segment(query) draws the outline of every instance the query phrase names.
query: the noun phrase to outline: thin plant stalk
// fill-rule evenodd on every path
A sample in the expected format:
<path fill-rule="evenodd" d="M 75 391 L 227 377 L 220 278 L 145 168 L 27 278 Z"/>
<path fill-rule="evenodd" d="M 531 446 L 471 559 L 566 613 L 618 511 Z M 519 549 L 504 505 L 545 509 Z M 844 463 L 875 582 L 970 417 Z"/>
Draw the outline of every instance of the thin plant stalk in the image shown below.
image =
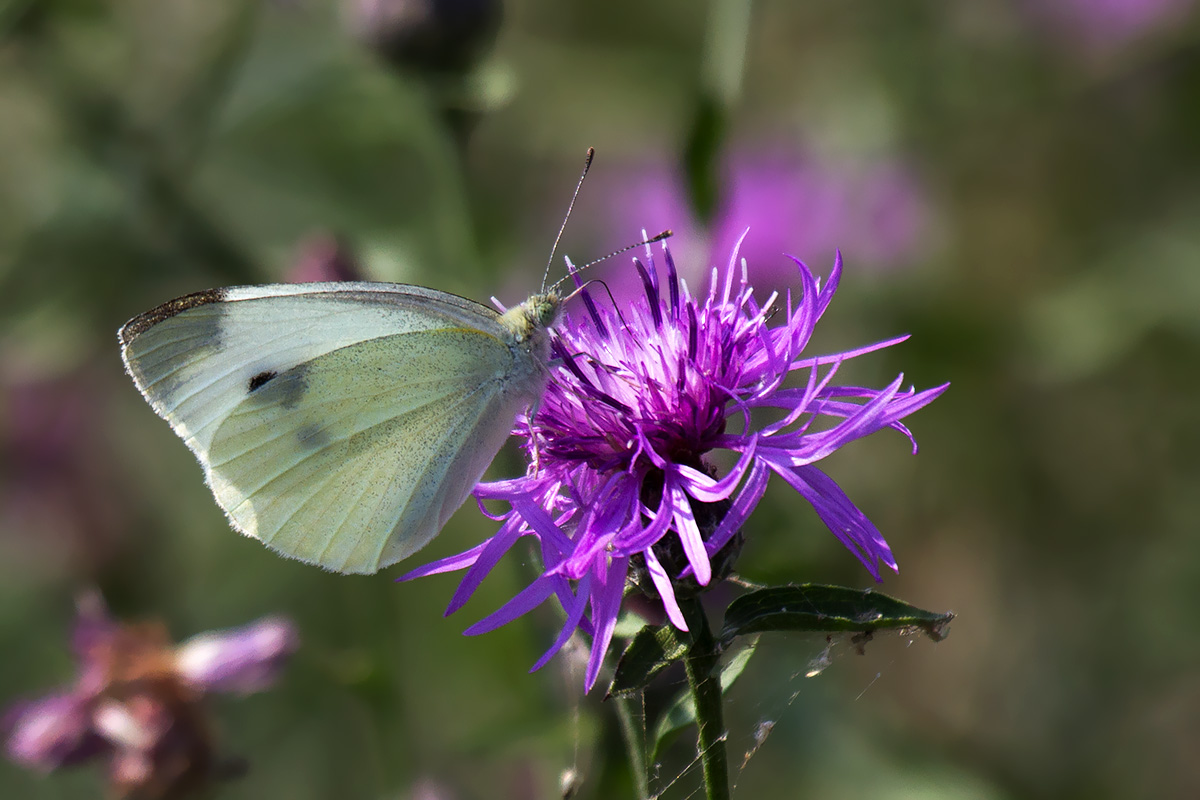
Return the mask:
<path fill-rule="evenodd" d="M 698 730 L 698 749 L 702 767 L 707 800 L 729 800 L 729 771 L 726 744 L 726 733 L 723 718 L 722 692 L 718 667 L 720 654 L 718 644 L 712 633 L 700 602 L 696 597 L 685 601 L 681 599 L 680 605 L 692 633 L 693 643 L 684 661 L 690 691 L 695 705 Z"/>

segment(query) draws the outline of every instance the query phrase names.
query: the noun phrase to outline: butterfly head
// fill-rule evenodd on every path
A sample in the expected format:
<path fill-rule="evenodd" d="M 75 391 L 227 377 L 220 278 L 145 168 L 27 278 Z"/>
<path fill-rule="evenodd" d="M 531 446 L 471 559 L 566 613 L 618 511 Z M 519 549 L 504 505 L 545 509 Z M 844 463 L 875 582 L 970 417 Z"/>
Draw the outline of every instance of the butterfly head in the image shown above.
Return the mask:
<path fill-rule="evenodd" d="M 499 321 L 512 332 L 517 341 L 525 341 L 550 327 L 557 320 L 561 306 L 561 299 L 557 292 L 552 289 L 547 292 L 532 295 L 526 301 L 502 314 Z"/>

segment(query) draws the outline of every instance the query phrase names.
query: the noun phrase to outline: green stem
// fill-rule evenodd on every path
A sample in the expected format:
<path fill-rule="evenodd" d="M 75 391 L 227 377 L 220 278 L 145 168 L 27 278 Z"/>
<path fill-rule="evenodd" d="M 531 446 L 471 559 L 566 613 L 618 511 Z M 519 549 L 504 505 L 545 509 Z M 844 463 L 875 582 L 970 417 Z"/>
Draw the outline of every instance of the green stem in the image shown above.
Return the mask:
<path fill-rule="evenodd" d="M 723 700 L 718 667 L 720 651 L 698 598 L 680 600 L 680 607 L 691 630 L 692 645 L 684 660 L 690 689 L 695 706 L 698 729 L 698 748 L 702 766 L 707 800 L 729 800 L 729 772 L 726 747 L 726 734 L 723 718 Z"/>
<path fill-rule="evenodd" d="M 632 707 L 632 700 L 625 698 L 615 698 L 617 716 L 629 759 L 629 764 L 635 784 L 638 800 L 649 800 L 650 795 L 644 735 L 644 727 L 636 717 Z"/>

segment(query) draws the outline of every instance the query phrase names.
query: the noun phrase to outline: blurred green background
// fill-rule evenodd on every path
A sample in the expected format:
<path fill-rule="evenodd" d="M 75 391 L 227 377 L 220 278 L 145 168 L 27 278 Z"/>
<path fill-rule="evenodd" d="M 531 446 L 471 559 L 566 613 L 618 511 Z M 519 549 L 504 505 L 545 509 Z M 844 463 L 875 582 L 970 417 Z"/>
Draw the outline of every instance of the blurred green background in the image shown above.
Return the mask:
<path fill-rule="evenodd" d="M 791 251 L 825 274 L 838 246 L 848 263 L 841 290 L 818 332 L 818 350 L 847 347 L 910 331 L 911 341 L 847 368 L 847 378 L 882 386 L 900 370 L 921 389 L 949 379 L 950 392 L 909 421 L 923 449 L 914 459 L 901 437 L 885 433 L 839 452 L 824 465 L 890 540 L 902 567 L 881 589 L 923 607 L 959 613 L 946 642 L 881 638 L 859 655 L 841 641 L 820 677 L 803 677 L 823 638 L 769 637 L 729 698 L 730 748 L 739 797 L 912 798 L 1191 798 L 1200 796 L 1200 642 L 1194 621 L 1200 590 L 1200 13 L 1189 0 L 784 1 L 506 2 L 498 24 L 484 1 L 434 3 L 455 13 L 421 23 L 421 3 L 381 0 L 9 0 L 0 4 L 0 703 L 70 682 L 69 629 L 75 592 L 98 585 L 119 616 L 163 619 L 178 638 L 280 612 L 296 620 L 304 645 L 273 692 L 214 704 L 224 750 L 250 759 L 249 775 L 216 791 L 218 798 L 516 798 L 557 796 L 562 771 L 575 769 L 585 798 L 618 796 L 621 750 L 601 691 L 581 698 L 579 663 L 562 656 L 533 676 L 525 672 L 554 637 L 553 608 L 479 638 L 460 633 L 530 580 L 531 563 L 506 559 L 462 613 L 441 618 L 456 579 L 344 578 L 285 560 L 228 530 L 192 457 L 124 377 L 114 333 L 127 318 L 181 293 L 222 285 L 357 274 L 516 303 L 536 286 L 587 146 L 599 152 L 562 247 L 578 264 L 670 226 L 675 254 L 693 283 L 727 257 L 730 232 L 752 227 L 745 252 L 761 295 L 795 286 L 780 252 Z M 872 582 L 801 501 L 777 482 L 749 528 L 739 572 L 754 581 Z M 0 798 L 91 798 L 102 792 L 103 776 L 87 768 L 46 778 L 0 762 Z M 495 528 L 469 506 L 411 566 L 469 547 Z M 696 796 L 688 733 L 665 754 L 658 786 L 668 798 Z M 753 757 L 741 764 L 763 722 L 775 723 Z M 515 451 L 495 462 L 496 476 L 519 470 Z"/>

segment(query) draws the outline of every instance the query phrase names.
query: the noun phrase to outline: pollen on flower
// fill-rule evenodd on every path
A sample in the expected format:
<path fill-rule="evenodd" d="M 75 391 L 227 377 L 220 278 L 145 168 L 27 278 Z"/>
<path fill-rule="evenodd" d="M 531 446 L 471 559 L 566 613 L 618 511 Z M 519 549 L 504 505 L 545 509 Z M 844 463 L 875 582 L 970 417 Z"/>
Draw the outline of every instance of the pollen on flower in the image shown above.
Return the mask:
<path fill-rule="evenodd" d="M 882 534 L 816 463 L 849 442 L 889 427 L 913 439 L 901 420 L 935 399 L 946 387 L 902 390 L 902 375 L 881 390 L 833 383 L 843 362 L 903 342 L 903 336 L 838 353 L 812 355 L 806 351 L 815 326 L 831 302 L 843 272 L 840 253 L 824 283 L 796 259 L 797 289 L 758 300 L 735 248 L 724 270 L 714 269 L 707 291 L 695 296 L 680 278 L 666 243 L 661 244 L 661 269 L 651 246 L 631 266 L 643 290 L 639 300 L 618 306 L 600 303 L 586 288 L 579 291 L 584 312 L 565 315 L 550 344 L 557 367 L 532 418 L 518 418 L 516 432 L 538 466 L 521 478 L 478 485 L 478 500 L 502 500 L 510 506 L 496 535 L 471 550 L 412 571 L 400 580 L 447 571 L 466 570 L 447 613 L 459 609 L 501 557 L 522 537 L 534 536 L 543 562 L 542 574 L 499 610 L 467 629 L 467 634 L 483 633 L 513 620 L 553 596 L 564 608 L 567 619 L 555 641 L 533 668 L 541 667 L 579 630 L 593 638 L 585 680 L 588 689 L 596 682 L 625 595 L 630 585 L 657 600 L 673 626 L 688 630 L 678 599 L 720 582 L 729 574 L 740 549 L 744 526 L 774 474 L 808 501 L 827 528 L 879 579 L 881 565 L 895 571 L 897 564 Z M 722 451 L 731 454 L 734 467 L 720 472 L 712 455 Z"/>

